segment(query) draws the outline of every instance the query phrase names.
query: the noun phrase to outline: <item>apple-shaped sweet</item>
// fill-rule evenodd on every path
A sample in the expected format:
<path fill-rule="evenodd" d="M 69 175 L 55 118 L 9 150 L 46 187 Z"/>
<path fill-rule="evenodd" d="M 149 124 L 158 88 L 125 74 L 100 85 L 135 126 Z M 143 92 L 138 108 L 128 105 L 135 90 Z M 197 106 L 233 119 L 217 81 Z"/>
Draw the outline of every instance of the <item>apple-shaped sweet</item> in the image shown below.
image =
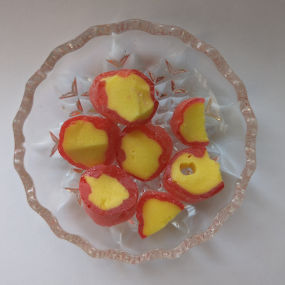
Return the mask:
<path fill-rule="evenodd" d="M 159 175 L 165 168 L 171 156 L 173 144 L 171 138 L 163 128 L 148 123 L 145 125 L 130 127 L 125 127 L 119 135 L 119 139 L 116 150 L 117 161 L 120 167 L 137 179 L 143 181 L 150 181 Z"/>
<path fill-rule="evenodd" d="M 113 165 L 98 165 L 86 171 L 81 177 L 79 185 L 79 190 L 83 203 L 84 208 L 86 212 L 96 224 L 103 226 L 112 226 L 129 220 L 135 214 L 138 197 L 138 191 L 136 183 L 132 181 L 132 180 L 128 174 L 120 168 Z"/>
<path fill-rule="evenodd" d="M 117 142 L 120 129 L 116 124 L 109 120 L 104 118 L 93 116 L 76 116 L 78 117 L 71 118 L 64 122 L 60 130 L 58 150 L 62 157 L 67 160 L 71 164 L 82 169 L 88 169 L 93 166 L 101 164 L 111 164 L 115 158 L 115 143 Z"/>
<path fill-rule="evenodd" d="M 143 74 L 137 70 L 127 69 L 107 72 L 101 74 L 94 79 L 89 91 L 89 98 L 95 109 L 104 116 L 120 124 L 131 126 L 140 125 L 149 122 L 154 115 L 158 107 L 158 102 L 155 98 L 154 93 L 154 84 Z"/>
<path fill-rule="evenodd" d="M 137 207 L 137 211 L 136 216 L 139 222 L 138 232 L 142 239 L 153 234 L 163 228 L 178 214 L 184 209 L 184 205 L 177 199 L 170 194 L 156 191 L 148 191 L 143 194 L 139 200 Z"/>
<path fill-rule="evenodd" d="M 177 138 L 184 144 L 190 146 L 208 146 L 209 142 L 205 128 L 205 123 L 204 104 L 205 98 L 190 98 L 180 103 L 176 108 L 170 121 L 172 131 Z"/>
<path fill-rule="evenodd" d="M 210 159 L 205 147 L 198 146 L 185 149 L 179 152 L 171 158 L 165 170 L 163 178 L 163 187 L 171 194 L 182 201 L 189 203 L 195 203 L 209 198 L 216 194 L 224 188 L 224 184 L 221 175 L 219 163 Z M 188 168 L 192 170 L 193 174 L 187 173 L 183 175 L 182 170 Z"/>

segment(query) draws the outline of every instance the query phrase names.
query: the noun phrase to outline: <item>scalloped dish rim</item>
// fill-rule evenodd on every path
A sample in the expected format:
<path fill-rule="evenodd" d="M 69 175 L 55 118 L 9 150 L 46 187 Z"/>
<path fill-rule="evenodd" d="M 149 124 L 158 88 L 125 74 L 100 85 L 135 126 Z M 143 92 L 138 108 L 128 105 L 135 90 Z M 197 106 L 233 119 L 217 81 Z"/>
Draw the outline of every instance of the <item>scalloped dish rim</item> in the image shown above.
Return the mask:
<path fill-rule="evenodd" d="M 94 258 L 98 258 L 113 259 L 132 264 L 138 264 L 150 260 L 164 258 L 177 258 L 194 246 L 212 238 L 228 218 L 232 214 L 241 206 L 247 185 L 256 168 L 256 155 L 255 151 L 256 143 L 257 121 L 248 100 L 246 88 L 241 80 L 232 70 L 218 51 L 210 45 L 205 43 L 183 29 L 174 26 L 158 24 L 138 19 L 134 19 L 111 24 L 103 25 L 97 25 L 90 28 L 76 38 L 55 48 L 50 54 L 39 70 L 30 78 L 26 84 L 23 99 L 21 105 L 13 122 L 13 127 L 15 143 L 14 162 L 14 166 L 20 177 L 24 186 L 26 192 L 28 203 L 32 209 L 36 211 L 48 224 L 56 236 L 75 244 L 85 251 L 88 255 Z M 138 30 L 154 35 L 167 35 L 176 37 L 183 42 L 186 46 L 203 53 L 212 60 L 217 69 L 224 78 L 229 81 L 234 88 L 240 105 L 240 110 L 245 120 L 247 128 L 245 139 L 245 144 L 246 164 L 240 176 L 235 185 L 235 189 L 234 196 L 230 203 L 217 213 L 210 227 L 200 234 L 189 236 L 175 248 L 168 250 L 158 248 L 146 252 L 140 255 L 132 255 L 118 249 L 100 250 L 95 248 L 85 239 L 77 235 L 71 234 L 63 230 L 52 212 L 41 205 L 37 199 L 35 186 L 31 177 L 25 170 L 24 163 L 25 148 L 24 146 L 25 138 L 23 134 L 23 125 L 31 110 L 35 91 L 38 86 L 46 77 L 49 72 L 53 69 L 55 65 L 64 55 L 77 50 L 84 46 L 88 41 L 96 37 L 123 33 L 132 30 Z"/>

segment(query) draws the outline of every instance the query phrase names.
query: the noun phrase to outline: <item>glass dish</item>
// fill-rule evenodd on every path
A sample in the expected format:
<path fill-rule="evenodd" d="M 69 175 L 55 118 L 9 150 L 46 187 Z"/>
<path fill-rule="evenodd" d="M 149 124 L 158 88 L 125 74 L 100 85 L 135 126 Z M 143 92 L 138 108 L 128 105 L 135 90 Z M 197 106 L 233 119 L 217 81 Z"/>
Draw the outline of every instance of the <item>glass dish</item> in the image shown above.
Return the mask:
<path fill-rule="evenodd" d="M 13 123 L 15 142 L 14 165 L 23 182 L 29 204 L 48 224 L 56 236 L 76 244 L 92 257 L 114 259 L 133 264 L 160 258 L 177 258 L 192 247 L 213 237 L 229 216 L 237 210 L 242 203 L 247 184 L 256 167 L 255 145 L 257 129 L 257 122 L 249 103 L 245 86 L 228 65 L 218 51 L 181 28 L 153 23 L 141 20 L 129 20 L 117 23 L 92 27 L 76 38 L 54 49 L 41 67 L 27 82 L 22 103 Z M 60 156 L 57 150 L 58 136 L 61 124 L 70 117 L 82 114 L 89 115 L 97 115 L 89 100 L 88 91 L 93 79 L 100 73 L 121 68 L 134 68 L 140 70 L 155 83 L 157 97 L 160 103 L 159 108 L 152 122 L 165 128 L 172 137 L 174 144 L 173 154 L 186 147 L 175 138 L 170 130 L 169 123 L 173 110 L 181 101 L 190 97 L 204 97 L 206 101 L 206 127 L 210 142 L 207 148 L 211 158 L 217 160 L 220 164 L 225 187 L 220 193 L 205 201 L 190 205 L 162 230 L 143 240 L 138 235 L 136 217 L 124 223 L 110 228 L 98 226 L 85 214 L 78 191 L 78 180 L 83 171 L 72 166 Z M 151 190 L 164 191 L 161 182 L 162 175 L 152 181 L 145 183 L 136 181 L 141 195 L 145 191 Z"/>

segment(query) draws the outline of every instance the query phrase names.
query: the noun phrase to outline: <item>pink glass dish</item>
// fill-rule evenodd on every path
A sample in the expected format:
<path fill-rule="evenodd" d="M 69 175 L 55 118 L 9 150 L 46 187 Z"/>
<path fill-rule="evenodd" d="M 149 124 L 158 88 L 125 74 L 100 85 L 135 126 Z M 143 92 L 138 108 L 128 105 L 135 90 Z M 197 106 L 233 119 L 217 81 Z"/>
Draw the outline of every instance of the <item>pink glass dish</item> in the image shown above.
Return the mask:
<path fill-rule="evenodd" d="M 192 247 L 213 237 L 229 216 L 241 206 L 247 185 L 256 167 L 255 145 L 257 129 L 257 122 L 249 103 L 245 86 L 216 49 L 200 40 L 181 28 L 153 23 L 141 20 L 129 20 L 117 23 L 92 27 L 76 38 L 54 49 L 41 67 L 27 82 L 22 103 L 13 123 L 15 142 L 15 150 L 14 163 L 24 185 L 29 205 L 43 218 L 58 237 L 74 243 L 92 257 L 114 259 L 133 264 L 160 258 L 177 258 Z M 123 224 L 109 228 L 101 227 L 91 223 L 80 204 L 77 181 L 83 171 L 71 166 L 61 158 L 57 151 L 58 135 L 61 124 L 70 117 L 82 114 L 97 115 L 88 99 L 88 89 L 94 77 L 103 72 L 121 68 L 134 68 L 140 70 L 155 83 L 157 96 L 160 106 L 152 122 L 165 128 L 172 137 L 174 145 L 173 154 L 186 147 L 179 143 L 171 133 L 169 123 L 173 110 L 181 101 L 190 97 L 204 97 L 206 101 L 206 129 L 211 142 L 208 149 L 211 158 L 219 161 L 226 188 L 215 196 L 203 202 L 187 206 L 185 210 L 164 229 L 142 241 L 137 234 L 137 222 L 135 218 Z M 149 183 L 137 182 L 140 193 L 150 190 L 164 191 L 160 177 Z"/>

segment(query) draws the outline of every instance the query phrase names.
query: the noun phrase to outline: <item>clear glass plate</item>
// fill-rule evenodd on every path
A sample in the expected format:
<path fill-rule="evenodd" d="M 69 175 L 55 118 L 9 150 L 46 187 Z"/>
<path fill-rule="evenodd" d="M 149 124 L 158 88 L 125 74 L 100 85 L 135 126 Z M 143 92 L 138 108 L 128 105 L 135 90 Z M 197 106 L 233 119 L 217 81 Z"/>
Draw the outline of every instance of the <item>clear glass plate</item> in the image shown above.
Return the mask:
<path fill-rule="evenodd" d="M 111 258 L 134 264 L 158 258 L 176 258 L 192 247 L 213 237 L 224 222 L 241 204 L 247 184 L 255 169 L 255 144 L 257 128 L 256 119 L 249 104 L 245 87 L 216 49 L 196 38 L 184 30 L 176 27 L 156 24 L 141 20 L 130 20 L 113 24 L 92 27 L 75 39 L 54 49 L 40 69 L 27 82 L 23 101 L 14 121 L 15 147 L 15 167 L 22 179 L 30 206 L 46 220 L 52 230 L 58 237 L 76 244 L 91 256 L 97 258 Z M 182 101 L 191 97 L 205 97 L 206 128 L 210 141 L 208 149 L 211 158 L 217 160 L 220 164 L 225 187 L 220 193 L 205 201 L 191 205 L 186 205 L 185 209 L 170 223 L 162 230 L 144 240 L 137 234 L 137 222 L 135 216 L 127 222 L 110 228 L 98 226 L 85 214 L 78 191 L 79 178 L 83 171 L 72 166 L 60 156 L 57 150 L 58 136 L 61 124 L 70 117 L 82 114 L 89 115 L 98 115 L 89 100 L 88 91 L 93 79 L 101 73 L 122 68 L 132 68 L 140 70 L 155 83 L 156 95 L 160 104 L 157 112 L 152 120 L 153 124 L 161 126 L 170 134 L 174 143 L 173 154 L 185 148 L 173 135 L 169 125 L 169 121 L 176 106 Z M 163 191 L 161 176 L 149 182 L 136 181 L 141 195 L 145 191 L 152 190 Z"/>

